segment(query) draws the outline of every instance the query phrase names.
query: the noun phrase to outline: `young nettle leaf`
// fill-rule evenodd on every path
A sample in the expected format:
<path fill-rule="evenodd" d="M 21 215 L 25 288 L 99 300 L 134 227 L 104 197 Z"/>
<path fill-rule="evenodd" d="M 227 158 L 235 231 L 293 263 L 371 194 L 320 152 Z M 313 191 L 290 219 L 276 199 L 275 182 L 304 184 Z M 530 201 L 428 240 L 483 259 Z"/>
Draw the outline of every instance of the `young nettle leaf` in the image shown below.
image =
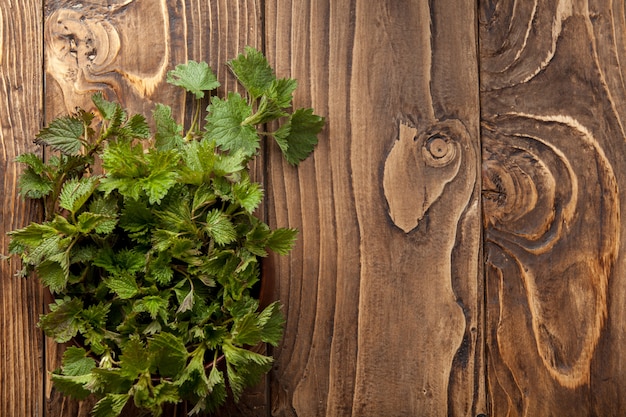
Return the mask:
<path fill-rule="evenodd" d="M 26 247 L 36 247 L 42 245 L 45 240 L 58 237 L 58 232 L 56 228 L 49 223 L 45 223 L 41 224 L 37 223 L 32 223 L 24 228 L 15 230 L 8 233 L 12 240 L 12 242 L 16 242 Z"/>
<path fill-rule="evenodd" d="M 99 113 L 103 119 L 109 121 L 119 117 L 119 113 L 123 113 L 123 110 L 119 104 L 106 100 L 101 92 L 96 92 L 92 97 L 92 101 L 96 107 Z"/>
<path fill-rule="evenodd" d="M 260 140 L 255 127 L 249 124 L 244 124 L 244 122 L 252 113 L 252 109 L 246 101 L 237 93 L 229 93 L 228 99 L 221 99 L 217 97 L 213 97 L 207 110 L 209 112 L 206 118 L 206 138 L 213 140 L 222 149 L 226 151 L 238 151 L 247 156 L 251 156 L 255 154 L 260 145 Z"/>
<path fill-rule="evenodd" d="M 121 214 L 119 222 L 120 227 L 127 233 L 130 238 L 140 243 L 149 243 L 151 230 L 156 226 L 156 217 L 148 206 L 147 201 L 142 201 L 131 199 L 126 201 Z"/>
<path fill-rule="evenodd" d="M 84 132 L 84 125 L 82 120 L 76 117 L 70 116 L 65 116 L 56 119 L 51 122 L 48 127 L 42 129 L 36 136 L 35 143 L 49 146 L 52 150 L 57 150 L 65 154 L 74 155 L 78 154 L 82 146 L 82 139 Z"/>
<path fill-rule="evenodd" d="M 36 266 L 36 271 L 41 280 L 42 284 L 50 289 L 51 292 L 55 293 L 59 293 L 66 288 L 69 277 L 69 272 L 68 267 L 69 259 L 65 262 L 47 259 Z M 63 254 L 61 254 L 61 258 L 63 259 Z"/>
<path fill-rule="evenodd" d="M 73 214 L 76 214 L 88 200 L 96 189 L 98 185 L 99 178 L 97 177 L 78 178 L 72 179 L 65 183 L 59 196 L 59 205 Z"/>
<path fill-rule="evenodd" d="M 132 139 L 146 139 L 150 137 L 150 129 L 144 116 L 139 114 L 136 114 L 131 117 L 125 125 L 120 128 L 119 132 L 117 132 L 118 136 L 122 135 L 127 138 Z"/>
<path fill-rule="evenodd" d="M 244 209 L 247 213 L 252 214 L 260 204 L 263 198 L 263 191 L 260 184 L 251 182 L 250 181 L 247 175 L 242 178 L 240 182 L 236 183 L 232 186 L 232 190 L 233 200 Z"/>
<path fill-rule="evenodd" d="M 54 304 L 49 305 L 50 313 L 40 316 L 39 326 L 45 331 L 47 335 L 53 338 L 56 342 L 61 343 L 67 342 L 78 333 L 80 323 L 78 319 L 83 309 L 83 302 L 77 298 L 66 297 L 63 299 L 57 299 Z"/>
<path fill-rule="evenodd" d="M 135 144 L 126 140 L 113 141 L 108 144 L 101 156 L 104 168 L 108 174 L 103 179 L 104 183 L 110 182 L 113 178 L 128 178 L 132 179 L 145 177 L 147 171 L 143 148 L 140 144 Z"/>
<path fill-rule="evenodd" d="M 313 109 L 297 109 L 291 116 L 288 122 L 281 126 L 274 134 L 275 139 L 282 151 L 287 161 L 293 165 L 297 165 L 303 160 L 307 158 L 313 150 L 318 141 L 317 136 L 325 124 L 324 118 L 313 114 Z"/>
<path fill-rule="evenodd" d="M 269 88 L 272 83 L 276 78 L 273 70 L 266 59 L 261 52 L 251 47 L 246 47 L 244 53 L 239 55 L 238 57 L 228 62 L 230 69 L 244 87 L 249 93 L 253 99 L 260 98 Z"/>
<path fill-rule="evenodd" d="M 218 209 L 214 209 L 207 214 L 205 230 L 212 239 L 219 245 L 224 245 L 233 242 L 237 237 L 237 233 L 234 226 L 227 215 Z"/>
<path fill-rule="evenodd" d="M 17 162 L 26 164 L 30 168 L 31 168 L 33 173 L 38 176 L 47 171 L 48 166 L 44 162 L 39 156 L 33 153 L 26 153 L 18 156 L 15 160 Z"/>
<path fill-rule="evenodd" d="M 153 112 L 153 116 L 156 128 L 155 134 L 154 136 L 156 149 L 161 150 L 179 149 L 183 147 L 184 140 L 183 137 L 183 127 L 176 122 L 172 116 L 172 112 L 171 107 L 161 104 L 157 104 Z"/>
<path fill-rule="evenodd" d="M 98 196 L 91 201 L 88 208 L 89 212 L 98 217 L 97 224 L 93 227 L 96 233 L 105 235 L 111 233 L 117 225 L 119 216 L 117 203 L 115 199 L 111 198 L 105 198 L 101 196 Z M 79 220 L 80 222 L 80 215 Z"/>
<path fill-rule="evenodd" d="M 186 64 L 177 65 L 175 70 L 168 72 L 167 81 L 172 84 L 183 88 L 194 95 L 198 99 L 204 98 L 204 92 L 217 89 L 220 85 L 215 75 L 206 62 L 200 62 L 190 61 Z"/>
<path fill-rule="evenodd" d="M 145 344 L 136 336 L 132 335 L 128 341 L 122 346 L 122 352 L 120 358 L 120 368 L 123 376 L 127 377 L 130 379 L 136 379 L 139 375 L 149 371 L 152 364 L 150 358 L 149 352 L 146 348 Z"/>
<path fill-rule="evenodd" d="M 148 200 L 150 204 L 159 204 L 173 186 L 177 184 L 179 177 L 177 168 L 179 161 L 179 154 L 175 150 L 163 151 L 157 151 L 155 150 L 148 153 L 146 157 L 147 167 L 149 174 L 147 178 L 143 179 L 142 184 L 142 188 L 148 196 Z"/>
<path fill-rule="evenodd" d="M 82 348 L 71 346 L 65 350 L 63 354 L 62 365 L 62 371 L 65 376 L 77 376 L 89 374 L 96 365 L 95 360 L 87 356 L 87 352 Z"/>
<path fill-rule="evenodd" d="M 290 228 L 278 228 L 273 231 L 268 238 L 267 243 L 267 247 L 273 251 L 280 255 L 284 255 L 290 252 L 295 244 L 298 232 L 296 229 Z"/>
<path fill-rule="evenodd" d="M 260 313 L 258 314 L 257 323 L 260 328 L 261 334 L 261 340 L 274 346 L 277 346 L 282 338 L 285 320 L 281 310 L 281 304 L 278 302 L 273 302 Z"/>
<path fill-rule="evenodd" d="M 54 190 L 54 184 L 52 180 L 45 175 L 37 174 L 34 168 L 28 167 L 20 176 L 18 183 L 19 194 L 24 198 L 39 199 L 49 195 Z"/>
<path fill-rule="evenodd" d="M 73 376 L 69 376 L 52 373 L 51 375 L 51 379 L 56 389 L 64 394 L 79 400 L 86 399 L 92 392 L 85 387 L 90 381 L 92 377 L 91 374 Z"/>
<path fill-rule="evenodd" d="M 91 413 L 93 417 L 117 417 L 122 411 L 128 401 L 131 397 L 130 394 L 107 394 L 106 396 L 97 402 L 93 409 Z"/>
<path fill-rule="evenodd" d="M 276 79 L 271 82 L 261 97 L 259 103 L 256 113 L 248 117 L 243 123 L 246 124 L 256 125 L 270 122 L 290 114 L 284 110 L 291 106 L 292 94 L 298 84 L 294 79 Z"/>
<path fill-rule="evenodd" d="M 259 381 L 262 375 L 269 371 L 273 362 L 272 358 L 246 349 L 235 346 L 228 342 L 223 345 L 223 350 L 226 360 L 228 381 L 235 400 L 239 399 L 245 387 L 256 385 Z"/>
<path fill-rule="evenodd" d="M 189 355 L 185 345 L 181 338 L 167 332 L 161 332 L 149 340 L 149 350 L 154 359 L 154 364 L 158 369 L 160 374 L 164 377 L 174 377 L 181 373 L 185 367 Z"/>
<path fill-rule="evenodd" d="M 127 273 L 122 273 L 122 274 L 110 276 L 110 277 L 104 280 L 105 284 L 109 288 L 114 292 L 122 299 L 129 299 L 135 296 L 139 292 L 139 288 L 138 284 L 134 275 Z"/>
<path fill-rule="evenodd" d="M 133 307 L 133 312 L 146 312 L 150 315 L 153 320 L 160 316 L 166 320 L 167 320 L 167 308 L 169 304 L 168 298 L 160 295 L 156 295 L 154 296 L 146 296 L 136 301 Z"/>

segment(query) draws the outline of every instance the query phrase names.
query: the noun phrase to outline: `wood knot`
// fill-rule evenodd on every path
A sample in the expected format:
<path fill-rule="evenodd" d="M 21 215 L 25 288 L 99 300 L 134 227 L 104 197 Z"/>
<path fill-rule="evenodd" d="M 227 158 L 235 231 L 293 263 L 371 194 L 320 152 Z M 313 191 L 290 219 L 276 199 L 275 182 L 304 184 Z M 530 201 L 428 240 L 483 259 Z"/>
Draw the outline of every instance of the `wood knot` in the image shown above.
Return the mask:
<path fill-rule="evenodd" d="M 441 198 L 445 188 L 457 175 L 461 166 L 463 150 L 468 149 L 469 133 L 460 121 L 452 119 L 437 122 L 421 132 L 409 124 L 402 122 L 398 124 L 397 137 L 385 161 L 383 181 L 383 187 L 390 217 L 395 225 L 407 233 L 415 229 L 433 204 Z"/>

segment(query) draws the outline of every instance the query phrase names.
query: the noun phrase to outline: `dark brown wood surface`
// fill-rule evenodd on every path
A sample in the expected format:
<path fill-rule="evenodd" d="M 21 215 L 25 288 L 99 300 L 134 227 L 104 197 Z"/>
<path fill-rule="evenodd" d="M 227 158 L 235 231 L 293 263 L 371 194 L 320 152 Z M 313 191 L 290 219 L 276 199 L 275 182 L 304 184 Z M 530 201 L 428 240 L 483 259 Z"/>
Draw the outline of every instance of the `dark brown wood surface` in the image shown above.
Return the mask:
<path fill-rule="evenodd" d="M 3 186 L 0 251 L 6 253 L 8 240 L 3 233 L 39 218 L 38 207 L 23 202 L 16 194 L 18 166 L 11 161 L 18 154 L 35 148 L 31 139 L 45 121 L 83 105 L 89 107 L 92 92 L 101 91 L 134 111 L 149 114 L 155 102 L 169 103 L 179 115 L 187 115 L 190 101 L 164 82 L 167 70 L 188 59 L 205 60 L 217 71 L 224 91 L 237 87 L 224 65 L 248 44 L 263 50 L 280 77 L 297 77 L 296 105 L 313 107 L 328 119 L 314 156 L 295 169 L 283 162 L 275 146 L 266 147 L 254 171 L 266 189 L 267 203 L 260 213 L 273 225 L 300 228 L 299 244 L 288 258 L 271 257 L 264 265 L 266 299 L 282 299 L 287 319 L 284 342 L 272 352 L 277 361 L 266 382 L 251 390 L 240 404 L 227 407 L 222 415 L 281 416 L 620 416 L 626 413 L 626 363 L 624 359 L 625 235 L 620 209 L 626 201 L 626 76 L 626 9 L 623 2 L 604 0 L 482 0 L 478 3 L 455 1 L 333 0 L 100 1 L 46 0 L 45 4 L 0 2 L 0 143 Z M 80 403 L 63 398 L 47 381 L 47 372 L 58 366 L 59 347 L 45 341 L 35 324 L 47 301 L 36 280 L 13 278 L 17 265 L 1 262 L 0 267 L 0 359 L 0 416 L 87 416 L 94 399 Z M 167 416 L 186 416 L 185 405 L 167 410 Z M 138 414 L 129 407 L 126 417 Z"/>
<path fill-rule="evenodd" d="M 432 9 L 425 1 L 266 1 L 267 54 L 280 71 L 287 71 L 300 81 L 298 101 L 328 115 L 328 124 L 313 157 L 294 171 L 276 157 L 269 160 L 268 179 L 271 215 L 276 224 L 298 227 L 301 232 L 300 244 L 288 259 L 277 261 L 273 269 L 278 276 L 277 297 L 286 301 L 287 328 L 271 380 L 273 412 L 279 416 L 363 416 L 474 415 L 485 411 L 485 393 L 482 387 L 480 253 L 478 83 L 474 6 L 453 1 L 433 2 Z"/>
<path fill-rule="evenodd" d="M 481 95 L 487 307 L 488 388 L 491 400 L 491 416 L 622 416 L 626 411 L 623 393 L 626 379 L 623 361 L 624 291 L 624 229 L 619 215 L 625 199 L 625 118 L 626 92 L 624 84 L 625 35 L 624 2 L 592 1 L 520 1 L 480 2 Z"/>
<path fill-rule="evenodd" d="M 11 161 L 20 153 L 36 150 L 32 140 L 42 124 L 42 96 L 43 92 L 41 28 L 42 13 L 40 2 L 24 1 L 17 5 L 13 2 L 0 2 L 0 160 L 0 178 L 2 186 L 0 226 L 0 254 L 7 254 L 9 241 L 4 232 L 24 226 L 31 220 L 39 217 L 40 213 L 35 206 L 24 202 L 17 194 L 18 165 Z M 13 277 L 20 268 L 19 264 L 0 261 L 0 416 L 41 416 L 44 408 L 43 338 L 36 326 L 39 314 L 43 311 L 43 292 L 35 279 Z"/>

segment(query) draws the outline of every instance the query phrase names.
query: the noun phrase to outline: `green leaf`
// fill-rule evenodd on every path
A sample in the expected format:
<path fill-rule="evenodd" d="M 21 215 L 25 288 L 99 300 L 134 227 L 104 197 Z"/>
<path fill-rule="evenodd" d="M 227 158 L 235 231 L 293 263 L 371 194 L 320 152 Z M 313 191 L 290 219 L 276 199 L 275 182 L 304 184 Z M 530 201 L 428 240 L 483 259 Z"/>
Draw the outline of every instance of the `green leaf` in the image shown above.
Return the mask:
<path fill-rule="evenodd" d="M 99 221 L 95 228 L 96 233 L 105 235 L 113 232 L 118 222 L 118 208 L 116 200 L 113 198 L 106 198 L 99 196 L 94 199 L 89 205 L 89 211 L 103 220 Z"/>
<path fill-rule="evenodd" d="M 160 406 L 166 403 L 177 403 L 181 401 L 180 394 L 179 396 L 178 388 L 171 382 L 163 380 L 154 388 L 154 396 L 156 404 Z"/>
<path fill-rule="evenodd" d="M 130 138 L 145 139 L 150 137 L 150 129 L 148 124 L 145 118 L 142 114 L 134 114 L 123 127 L 123 133 Z"/>
<path fill-rule="evenodd" d="M 266 94 L 266 95 L 274 104 L 278 108 L 284 109 L 291 106 L 293 98 L 293 93 L 297 87 L 297 80 L 289 78 L 280 78 L 282 79 L 277 79 L 272 82 Z"/>
<path fill-rule="evenodd" d="M 297 229 L 289 228 L 278 228 L 273 231 L 268 239 L 267 244 L 268 247 L 275 252 L 280 255 L 285 255 L 289 253 L 292 249 L 295 244 L 297 237 L 298 232 Z"/>
<path fill-rule="evenodd" d="M 28 167 L 32 168 L 33 172 L 37 175 L 39 175 L 46 171 L 46 165 L 42 159 L 37 155 L 33 153 L 24 153 L 16 157 L 15 161 L 21 163 L 28 165 Z"/>
<path fill-rule="evenodd" d="M 177 184 L 178 178 L 177 168 L 179 157 L 178 153 L 172 150 L 168 151 L 155 151 L 148 152 L 146 159 L 148 166 L 148 171 L 151 173 L 141 182 L 142 188 L 147 194 L 150 204 L 159 204 L 171 188 Z"/>
<path fill-rule="evenodd" d="M 119 275 L 115 275 L 105 280 L 106 286 L 118 295 L 122 299 L 129 299 L 136 295 L 139 291 L 138 285 L 134 276 L 128 273 L 124 273 Z"/>
<path fill-rule="evenodd" d="M 91 196 L 97 187 L 99 182 L 99 177 L 95 176 L 93 177 L 87 177 L 72 179 L 66 182 L 63 187 L 59 196 L 59 205 L 73 214 L 78 212 Z"/>
<path fill-rule="evenodd" d="M 97 402 L 91 412 L 93 417 L 115 417 L 119 416 L 123 409 L 126 404 L 130 398 L 130 394 L 108 394 L 103 398 Z"/>
<path fill-rule="evenodd" d="M 214 241 L 219 245 L 224 245 L 235 241 L 237 237 L 237 231 L 227 215 L 218 209 L 214 209 L 209 212 L 207 216 L 205 230 Z"/>
<path fill-rule="evenodd" d="M 104 120 L 111 120 L 122 110 L 119 104 L 106 100 L 101 92 L 96 92 L 98 93 L 93 94 L 91 98 L 98 111 Z"/>
<path fill-rule="evenodd" d="M 179 377 L 176 381 L 176 385 L 178 386 L 182 396 L 192 396 L 191 394 L 201 398 L 205 397 L 211 392 L 211 387 L 205 371 L 204 362 L 204 355 L 207 349 L 201 345 L 201 346 L 191 353 L 189 362 Z"/>
<path fill-rule="evenodd" d="M 187 196 L 178 196 L 177 199 L 168 200 L 166 204 L 162 204 L 163 209 L 155 212 L 155 214 L 159 220 L 159 226 L 164 229 L 176 232 L 188 232 L 194 234 L 197 232 L 197 225 L 192 216 L 192 214 L 189 200 Z"/>
<path fill-rule="evenodd" d="M 138 177 L 144 177 L 147 171 L 144 150 L 140 144 L 133 144 L 129 141 L 123 140 L 109 142 L 103 152 L 101 157 L 103 162 L 103 166 L 109 175 L 106 176 L 116 176 L 133 178 Z"/>
<path fill-rule="evenodd" d="M 251 183 L 247 177 L 244 177 L 241 181 L 234 184 L 232 188 L 233 199 L 250 214 L 259 206 L 263 198 L 263 191 L 259 183 Z"/>
<path fill-rule="evenodd" d="M 261 340 L 274 346 L 278 346 L 283 335 L 285 319 L 281 311 L 281 306 L 280 302 L 276 301 L 267 306 L 258 316 L 258 324 L 261 329 Z"/>
<path fill-rule="evenodd" d="M 101 302 L 82 311 L 80 315 L 81 322 L 79 331 L 85 338 L 85 344 L 91 346 L 91 349 L 95 354 L 102 355 L 107 349 L 103 343 L 106 333 L 106 321 L 110 310 L 111 304 Z"/>
<path fill-rule="evenodd" d="M 216 410 L 217 408 L 225 402 L 227 396 L 224 376 L 222 371 L 219 370 L 217 366 L 212 366 L 211 370 L 208 377 L 208 382 L 211 389 L 211 395 L 207 398 L 206 407 L 207 410 L 212 411 Z"/>
<path fill-rule="evenodd" d="M 246 153 L 237 150 L 233 150 L 227 154 L 218 154 L 214 164 L 214 170 L 217 175 L 222 176 L 226 176 L 242 171 L 246 166 L 247 161 L 247 157 Z"/>
<path fill-rule="evenodd" d="M 135 378 L 131 379 L 124 376 L 119 368 L 113 368 L 109 365 L 105 365 L 104 368 L 97 367 L 92 370 L 93 379 L 89 385 L 89 389 L 94 392 L 103 393 L 114 393 L 119 394 L 128 392 L 131 388 Z"/>
<path fill-rule="evenodd" d="M 38 324 L 45 332 L 49 336 L 59 343 L 64 343 L 68 341 L 77 334 L 79 327 L 79 323 L 77 319 L 80 315 L 83 305 L 82 301 L 78 298 L 57 299 L 55 303 L 50 305 L 51 312 L 41 316 Z"/>
<path fill-rule="evenodd" d="M 48 177 L 37 174 L 33 168 L 29 167 L 19 176 L 18 184 L 19 194 L 23 197 L 33 199 L 38 199 L 48 195 L 54 190 L 53 181 L 48 178 Z"/>
<path fill-rule="evenodd" d="M 65 350 L 63 354 L 62 365 L 62 371 L 65 376 L 77 376 L 90 374 L 92 370 L 96 365 L 95 360 L 87 356 L 87 352 L 82 348 L 71 346 Z"/>
<path fill-rule="evenodd" d="M 226 359 L 228 379 L 235 401 L 238 401 L 245 388 L 257 384 L 263 374 L 267 373 L 271 368 L 273 361 L 271 357 L 259 354 L 243 348 L 236 347 L 229 343 L 223 344 L 223 351 Z"/>
<path fill-rule="evenodd" d="M 243 123 L 246 124 L 256 125 L 270 122 L 287 115 L 284 109 L 291 106 L 292 94 L 297 85 L 296 80 L 284 78 L 284 79 L 273 80 L 265 92 L 262 96 L 256 113 L 248 117 Z"/>
<path fill-rule="evenodd" d="M 135 379 L 141 374 L 150 370 L 151 364 L 149 352 L 142 341 L 137 337 L 131 335 L 130 338 L 122 348 L 122 352 L 120 356 L 120 368 L 122 375 L 131 379 Z"/>
<path fill-rule="evenodd" d="M 112 275 L 121 274 L 133 274 L 143 270 L 145 266 L 145 254 L 138 249 L 123 249 L 116 252 L 111 248 L 109 247 L 99 251 L 98 256 L 94 259 L 93 264 L 103 268 Z"/>
<path fill-rule="evenodd" d="M 147 165 L 142 146 L 138 144 L 134 145 L 126 141 L 115 141 L 109 143 L 102 154 L 102 158 L 103 166 L 107 173 L 101 180 L 100 189 L 108 195 L 115 190 L 118 190 L 122 195 L 137 200 L 141 194 L 142 190 L 142 179 L 148 175 Z"/>
<path fill-rule="evenodd" d="M 261 52 L 251 47 L 246 47 L 243 55 L 241 53 L 238 57 L 228 62 L 230 69 L 254 100 L 260 97 L 267 91 L 271 84 L 276 79 L 273 70 L 264 56 Z"/>
<path fill-rule="evenodd" d="M 156 319 L 159 314 L 164 314 L 167 318 L 167 308 L 169 303 L 168 299 L 159 296 L 153 295 L 155 296 L 146 296 L 136 302 L 133 308 L 133 311 L 138 312 L 145 312 L 149 313 L 152 319 Z"/>
<path fill-rule="evenodd" d="M 303 160 L 307 158 L 313 150 L 318 141 L 317 136 L 325 124 L 325 118 L 313 114 L 313 109 L 298 109 L 292 115 L 289 121 L 283 125 L 274 133 L 274 137 L 288 162 L 293 165 L 297 165 Z"/>
<path fill-rule="evenodd" d="M 174 377 L 184 370 L 189 355 L 181 338 L 166 332 L 162 332 L 151 338 L 148 344 L 148 348 L 154 358 L 154 362 L 158 369 L 161 376 L 166 377 Z"/>
<path fill-rule="evenodd" d="M 167 75 L 167 81 L 172 84 L 182 87 L 189 92 L 194 94 L 197 99 L 204 98 L 204 91 L 209 91 L 215 89 L 220 86 L 215 75 L 206 62 L 200 62 L 190 61 L 186 64 L 181 64 L 176 66 L 175 70 L 169 71 Z"/>
<path fill-rule="evenodd" d="M 254 346 L 261 341 L 261 328 L 258 326 L 256 314 L 252 312 L 239 319 L 235 320 L 231 333 L 232 333 L 233 343 L 241 346 L 246 345 Z"/>
<path fill-rule="evenodd" d="M 48 223 L 38 224 L 40 223 L 32 223 L 23 228 L 11 231 L 7 234 L 11 237 L 12 241 L 18 242 L 23 245 L 34 247 L 41 245 L 45 239 L 57 236 L 57 230 Z"/>
<path fill-rule="evenodd" d="M 51 379 L 55 388 L 62 393 L 78 400 L 82 400 L 88 397 L 91 393 L 91 391 L 84 387 L 91 381 L 92 377 L 90 374 L 86 375 L 72 376 L 61 375 L 53 373 L 52 372 Z"/>
<path fill-rule="evenodd" d="M 147 275 L 155 280 L 159 284 L 163 286 L 167 285 L 173 279 L 174 273 L 171 267 L 171 263 L 172 259 L 170 254 L 166 252 L 158 252 L 155 257 L 151 259 L 147 266 Z"/>
<path fill-rule="evenodd" d="M 207 137 L 213 140 L 222 149 L 228 151 L 239 151 L 248 156 L 253 155 L 260 146 L 260 140 L 253 126 L 242 124 L 247 117 L 252 113 L 252 109 L 238 93 L 229 93 L 227 100 L 223 100 L 217 97 L 212 98 L 211 104 L 208 108 L 209 113 L 206 118 Z"/>
<path fill-rule="evenodd" d="M 192 287 L 180 303 L 179 307 L 176 312 L 177 314 L 185 312 L 190 310 L 193 308 L 195 300 L 195 294 L 193 289 Z"/>
<path fill-rule="evenodd" d="M 151 210 L 144 201 L 127 200 L 120 216 L 119 224 L 128 234 L 131 238 L 139 242 L 144 243 L 149 242 L 150 232 L 154 228 L 156 220 Z"/>
<path fill-rule="evenodd" d="M 43 285 L 49 287 L 50 291 L 54 293 L 59 293 L 66 288 L 69 277 L 69 272 L 66 267 L 57 261 L 45 260 L 37 265 L 36 270 L 39 277 Z"/>
<path fill-rule="evenodd" d="M 35 142 L 39 144 L 44 144 L 49 146 L 53 149 L 69 155 L 75 155 L 79 153 L 82 145 L 81 139 L 84 133 L 84 126 L 82 120 L 69 116 L 65 116 L 53 120 L 48 127 L 42 129 L 36 136 Z"/>
<path fill-rule="evenodd" d="M 171 107 L 161 104 L 157 104 L 153 112 L 153 116 L 156 128 L 155 137 L 155 147 L 159 150 L 166 150 L 180 148 L 184 143 L 182 133 L 184 128 L 173 119 Z"/>

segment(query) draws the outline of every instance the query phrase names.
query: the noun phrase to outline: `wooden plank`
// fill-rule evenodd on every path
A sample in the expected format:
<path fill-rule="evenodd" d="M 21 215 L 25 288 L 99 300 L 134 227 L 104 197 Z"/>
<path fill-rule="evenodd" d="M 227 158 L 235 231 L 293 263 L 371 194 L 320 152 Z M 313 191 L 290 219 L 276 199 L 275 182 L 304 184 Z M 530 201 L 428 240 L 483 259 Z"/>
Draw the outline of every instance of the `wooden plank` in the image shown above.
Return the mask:
<path fill-rule="evenodd" d="M 48 119 L 70 112 L 77 106 L 92 109 L 90 98 L 95 91 L 102 91 L 109 100 L 117 100 L 134 113 L 139 112 L 149 116 L 155 103 L 160 102 L 171 106 L 175 115 L 191 118 L 191 104 L 179 89 L 165 84 L 165 76 L 168 70 L 188 59 L 208 61 L 222 83 L 221 92 L 236 89 L 236 81 L 225 66 L 226 61 L 233 58 L 247 45 L 262 48 L 261 6 L 258 0 L 237 1 L 222 0 L 209 2 L 162 0 L 149 1 L 87 2 L 71 0 L 47 0 L 45 22 L 46 80 L 45 105 Z M 259 416 L 267 413 L 266 387 L 262 384 L 245 395 L 238 406 L 232 404 L 225 408 L 223 415 Z M 48 390 L 49 403 L 48 415 L 87 416 L 93 402 L 93 398 L 84 403 L 69 401 L 53 391 Z M 48 343 L 47 370 L 58 368 L 60 351 L 54 343 Z M 184 405 L 166 410 L 166 416 L 186 415 L 189 410 Z M 262 163 L 255 169 L 258 180 L 262 180 Z M 129 408 L 124 414 L 133 415 L 136 411 Z"/>
<path fill-rule="evenodd" d="M 623 2 L 600 1 L 481 2 L 480 6 L 481 84 L 485 200 L 488 351 L 489 361 L 488 383 L 493 416 L 596 416 L 619 416 L 626 410 L 623 394 L 626 384 L 626 370 L 622 359 L 625 316 L 624 227 L 620 219 L 620 207 L 625 203 L 626 171 L 625 133 L 626 91 L 623 81 L 624 43 L 626 32 Z"/>
<path fill-rule="evenodd" d="M 18 7 L 10 2 L 0 2 L 0 100 L 2 100 L 0 116 L 0 178 L 2 182 L 2 190 L 0 224 L 0 254 L 7 254 L 9 240 L 5 233 L 16 228 L 22 227 L 41 215 L 38 207 L 24 202 L 17 194 L 17 179 L 20 168 L 13 160 L 17 155 L 29 151 L 36 151 L 32 141 L 42 122 L 42 60 L 41 27 L 42 11 L 40 2 L 24 1 Z M 0 416 L 43 416 L 44 403 L 43 388 L 43 337 L 35 325 L 43 307 L 42 292 L 33 278 L 21 279 L 14 276 L 21 267 L 18 262 L 10 263 L 2 261 L 0 267 L 0 356 Z"/>
<path fill-rule="evenodd" d="M 274 416 L 341 416 L 474 415 L 485 412 L 485 395 L 482 389 L 482 297 L 480 251 L 478 80 L 476 61 L 475 14 L 471 2 L 378 1 L 266 0 L 267 54 L 282 76 L 289 75 L 300 80 L 296 102 L 327 116 L 328 124 L 313 157 L 296 169 L 287 166 L 271 151 L 268 174 L 270 218 L 276 225 L 298 227 L 302 236 L 290 259 L 274 259 L 270 269 L 279 275 L 275 294 L 286 303 L 287 324 L 284 342 L 276 351 L 278 358 L 271 385 Z"/>

